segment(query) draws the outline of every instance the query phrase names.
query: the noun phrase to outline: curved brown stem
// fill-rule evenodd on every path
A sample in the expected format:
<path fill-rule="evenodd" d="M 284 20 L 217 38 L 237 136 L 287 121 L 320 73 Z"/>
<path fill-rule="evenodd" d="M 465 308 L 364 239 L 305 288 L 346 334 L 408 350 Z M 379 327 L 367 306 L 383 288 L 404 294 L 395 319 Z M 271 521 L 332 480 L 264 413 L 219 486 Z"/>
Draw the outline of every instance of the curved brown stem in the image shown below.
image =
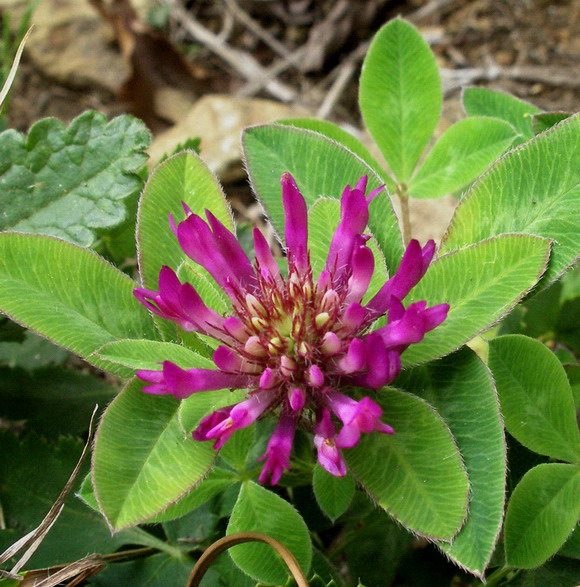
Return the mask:
<path fill-rule="evenodd" d="M 265 534 L 253 532 L 242 532 L 229 535 L 215 542 L 209 547 L 205 551 L 196 564 L 189 577 L 186 587 L 198 587 L 204 575 L 216 558 L 223 552 L 233 546 L 248 542 L 262 542 L 268 544 L 278 552 L 288 567 L 298 587 L 309 587 L 306 579 L 300 567 L 293 554 L 282 544 L 277 540 Z"/>

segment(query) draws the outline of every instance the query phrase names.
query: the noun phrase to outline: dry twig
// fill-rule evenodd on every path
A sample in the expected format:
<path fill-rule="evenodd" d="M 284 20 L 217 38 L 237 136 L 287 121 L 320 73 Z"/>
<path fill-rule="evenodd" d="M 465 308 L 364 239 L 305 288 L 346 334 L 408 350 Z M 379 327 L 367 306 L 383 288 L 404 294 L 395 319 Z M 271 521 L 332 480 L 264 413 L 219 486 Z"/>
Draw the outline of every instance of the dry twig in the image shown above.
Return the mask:
<path fill-rule="evenodd" d="M 248 80 L 255 81 L 263 78 L 266 73 L 265 69 L 248 53 L 238 49 L 234 50 L 226 43 L 221 41 L 217 36 L 202 25 L 192 16 L 175 0 L 164 0 L 172 9 L 172 17 L 195 39 L 217 55 L 231 66 L 237 72 Z M 284 102 L 293 102 L 297 94 L 293 88 L 275 79 L 271 79 L 263 86 L 271 95 Z"/>

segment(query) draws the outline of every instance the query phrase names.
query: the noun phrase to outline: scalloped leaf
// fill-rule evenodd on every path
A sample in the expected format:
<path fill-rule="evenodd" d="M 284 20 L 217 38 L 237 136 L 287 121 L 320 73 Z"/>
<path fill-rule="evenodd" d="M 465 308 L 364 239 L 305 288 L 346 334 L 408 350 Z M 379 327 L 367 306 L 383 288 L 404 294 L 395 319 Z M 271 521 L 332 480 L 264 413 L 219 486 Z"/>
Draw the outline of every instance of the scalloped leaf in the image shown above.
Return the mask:
<path fill-rule="evenodd" d="M 14 130 L 7 130 L 0 134 L 0 207 L 3 211 L 0 221 L 0 230 L 9 229 L 22 232 L 52 235 L 82 246 L 90 246 L 97 239 L 96 232 L 115 227 L 125 219 L 126 211 L 123 200 L 142 189 L 142 180 L 135 173 L 146 161 L 145 149 L 150 145 L 151 135 L 142 121 L 127 115 L 120 116 L 107 123 L 105 116 L 95 111 L 88 111 L 77 117 L 66 128 L 58 119 L 46 118 L 34 124 L 26 137 Z"/>
<path fill-rule="evenodd" d="M 450 194 L 466 186 L 480 174 L 511 145 L 516 134 L 512 126 L 502 120 L 486 117 L 472 117 L 461 120 L 449 127 L 435 143 L 409 182 L 409 194 L 414 197 L 423 198 L 435 198 Z"/>
<path fill-rule="evenodd" d="M 532 116 L 541 110 L 532 104 L 505 92 L 478 87 L 468 87 L 463 91 L 462 98 L 463 106 L 468 116 L 484 116 L 495 117 L 510 123 L 522 136 L 516 139 L 515 144 L 519 144 L 533 137 Z"/>

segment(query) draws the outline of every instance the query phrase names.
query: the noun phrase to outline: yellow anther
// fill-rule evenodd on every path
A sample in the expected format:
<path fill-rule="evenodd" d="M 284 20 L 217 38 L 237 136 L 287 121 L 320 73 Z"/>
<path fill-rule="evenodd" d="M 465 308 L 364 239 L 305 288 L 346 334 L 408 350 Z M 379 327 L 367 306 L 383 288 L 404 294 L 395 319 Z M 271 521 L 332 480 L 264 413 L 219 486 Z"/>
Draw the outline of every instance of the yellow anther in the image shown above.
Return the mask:
<path fill-rule="evenodd" d="M 257 331 L 260 331 L 267 327 L 267 322 L 263 319 L 255 316 L 251 318 L 251 322 L 254 327 Z"/>
<path fill-rule="evenodd" d="M 280 337 L 275 337 L 270 340 L 268 347 L 269 352 L 272 354 L 277 354 L 283 351 L 284 347 L 284 343 Z"/>
<path fill-rule="evenodd" d="M 330 316 L 327 312 L 323 312 L 318 314 L 317 314 L 315 318 L 315 323 L 317 327 L 317 328 L 321 328 L 328 324 L 330 320 Z"/>
<path fill-rule="evenodd" d="M 304 341 L 302 341 L 299 346 L 298 349 L 298 353 L 301 357 L 305 357 L 309 355 L 311 351 L 311 347 Z"/>
<path fill-rule="evenodd" d="M 262 304 L 254 295 L 250 294 L 246 294 L 245 299 L 248 310 L 255 316 L 266 316 L 267 312 Z"/>

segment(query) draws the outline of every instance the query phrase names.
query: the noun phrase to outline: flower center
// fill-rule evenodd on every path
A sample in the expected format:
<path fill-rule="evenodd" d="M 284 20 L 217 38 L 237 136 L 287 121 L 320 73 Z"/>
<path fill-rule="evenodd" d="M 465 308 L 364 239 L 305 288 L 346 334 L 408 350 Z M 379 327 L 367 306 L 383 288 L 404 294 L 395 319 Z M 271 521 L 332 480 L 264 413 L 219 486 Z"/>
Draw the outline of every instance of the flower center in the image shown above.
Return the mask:
<path fill-rule="evenodd" d="M 328 383 L 328 356 L 337 353 L 342 344 L 334 331 L 340 328 L 338 320 L 342 302 L 341 297 L 332 287 L 332 276 L 328 276 L 317 284 L 313 284 L 311 271 L 298 273 L 292 266 L 287 280 L 257 271 L 259 286 L 254 292 L 239 296 L 239 302 L 236 306 L 237 313 L 250 335 L 244 346 L 247 360 L 264 370 L 268 369 L 275 373 L 276 384 L 291 397 L 298 386 L 304 394 L 309 387 L 308 395 Z M 297 399 L 296 404 L 302 403 Z"/>

